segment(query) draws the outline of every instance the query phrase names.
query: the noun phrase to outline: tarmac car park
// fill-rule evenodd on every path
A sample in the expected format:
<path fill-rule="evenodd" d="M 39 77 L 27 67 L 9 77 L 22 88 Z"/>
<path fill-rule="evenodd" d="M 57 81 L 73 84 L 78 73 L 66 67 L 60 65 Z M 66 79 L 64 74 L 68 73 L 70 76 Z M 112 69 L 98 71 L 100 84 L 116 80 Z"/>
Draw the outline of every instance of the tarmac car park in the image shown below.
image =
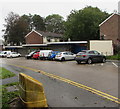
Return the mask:
<path fill-rule="evenodd" d="M 102 96 L 100 97 L 98 95 L 94 94 L 93 95 L 93 91 L 88 91 L 88 87 L 96 89 L 110 95 L 117 97 L 118 93 L 118 72 L 117 74 L 118 69 L 117 65 L 114 61 L 114 64 L 116 64 L 116 66 L 111 62 L 102 63 L 94 64 L 77 64 L 76 61 L 67 61 L 63 62 L 51 61 L 36 60 L 30 59 L 28 60 L 23 57 L 19 57 L 21 58 L 16 58 L 8 59 L 4 58 L 2 59 L 4 63 L 3 65 L 7 68 L 12 71 L 17 72 L 16 74 L 18 74 L 21 72 L 25 73 L 25 74 L 29 75 L 43 83 L 45 88 L 47 92 L 45 93 L 47 97 L 49 102 L 53 107 L 55 106 L 59 106 L 64 103 L 64 106 L 74 106 L 82 106 L 84 105 L 80 103 L 83 102 L 86 107 L 92 106 L 90 107 L 105 106 L 115 106 L 113 102 L 109 102 L 109 100 L 105 99 L 103 93 L 101 94 Z M 46 72 L 47 73 L 39 73 L 37 72 L 38 70 Z M 87 88 L 83 87 L 83 85 L 88 86 Z M 73 85 L 69 83 L 74 82 Z M 76 87 L 76 84 L 80 84 L 78 85 Z M 54 101 L 52 100 L 53 98 L 54 96 Z M 18 77 L 16 77 L 17 79 L 18 81 Z"/>
<path fill-rule="evenodd" d="M 53 60 L 58 61 L 56 60 L 62 61 L 75 60 L 79 65 L 82 61 L 83 62 L 90 64 L 94 63 L 99 62 L 105 63 L 106 62 L 106 58 L 105 56 L 100 54 L 98 51 L 92 50 L 81 50 L 83 51 L 76 53 L 78 54 L 75 54 L 69 51 L 62 51 L 64 52 L 49 50 L 35 50 L 31 52 L 27 55 L 25 55 L 25 58 L 28 59 L 32 59 L 47 60 Z M 20 53 L 8 51 L 4 51 L 0 52 L 0 57 L 8 57 L 6 58 L 15 57 L 20 57 L 21 55 Z"/>

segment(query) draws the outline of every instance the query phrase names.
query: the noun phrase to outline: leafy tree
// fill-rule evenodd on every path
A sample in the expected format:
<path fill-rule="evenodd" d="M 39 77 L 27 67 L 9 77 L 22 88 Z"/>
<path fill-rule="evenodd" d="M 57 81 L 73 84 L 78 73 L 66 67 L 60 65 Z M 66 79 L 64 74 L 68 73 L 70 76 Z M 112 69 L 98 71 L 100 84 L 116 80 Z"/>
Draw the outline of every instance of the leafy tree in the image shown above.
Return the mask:
<path fill-rule="evenodd" d="M 34 14 L 36 15 L 30 15 L 32 14 L 26 15 L 19 16 L 19 15 L 12 12 L 10 12 L 5 20 L 6 24 L 4 25 L 5 27 L 4 31 L 3 29 L 4 34 L 3 36 L 5 40 L 6 45 L 7 44 L 14 45 L 20 45 L 24 43 L 25 43 L 25 35 L 33 29 L 44 31 L 45 29 L 45 25 L 43 21 L 43 18 L 38 15 Z"/>
<path fill-rule="evenodd" d="M 109 16 L 109 14 L 105 12 L 102 12 L 100 9 L 96 8 L 98 7 L 94 8 L 90 6 L 87 6 L 89 7 L 85 7 L 84 9 L 78 11 L 74 10 L 72 10 L 70 15 L 69 15 L 65 24 L 65 29 L 66 29 L 65 33 L 65 37 L 68 38 L 70 38 L 72 40 L 86 40 L 95 39 L 99 39 L 99 24 Z"/>
<path fill-rule="evenodd" d="M 47 31 L 58 33 L 63 33 L 65 28 L 64 26 L 65 20 L 64 22 L 63 17 L 57 14 L 53 14 L 48 16 L 47 16 L 45 20 L 46 28 Z"/>
<path fill-rule="evenodd" d="M 32 18 L 32 22 L 34 23 L 32 23 L 34 28 L 37 30 L 39 30 L 44 31 L 45 29 L 45 24 L 42 17 L 40 15 L 36 15 L 36 13 Z"/>
<path fill-rule="evenodd" d="M 39 15 L 35 14 L 35 15 L 28 14 L 30 15 L 24 15 L 22 16 L 28 24 L 29 26 L 30 32 L 32 29 L 44 31 L 45 29 L 45 24 L 43 18 Z"/>
<path fill-rule="evenodd" d="M 20 17 L 25 20 L 25 21 L 29 26 L 29 28 L 28 28 L 30 32 L 33 28 L 32 21 L 32 15 L 31 14 L 27 15 L 26 16 L 25 14 Z"/>
<path fill-rule="evenodd" d="M 24 17 L 20 17 L 19 15 L 12 12 L 10 12 L 5 20 L 6 22 L 6 24 L 4 25 L 6 28 L 4 31 L 4 35 L 3 36 L 5 40 L 6 43 L 12 45 L 22 45 L 20 44 L 25 43 L 24 37 L 28 32 L 29 30 L 28 29 L 29 25 L 27 23 L 23 18 Z"/>

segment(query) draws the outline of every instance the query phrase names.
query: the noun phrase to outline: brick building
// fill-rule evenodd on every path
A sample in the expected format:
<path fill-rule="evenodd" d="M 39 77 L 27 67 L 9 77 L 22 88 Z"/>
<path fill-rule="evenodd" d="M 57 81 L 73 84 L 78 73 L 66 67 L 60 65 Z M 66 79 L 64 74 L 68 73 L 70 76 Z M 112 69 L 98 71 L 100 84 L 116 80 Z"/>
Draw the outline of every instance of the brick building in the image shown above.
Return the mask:
<path fill-rule="evenodd" d="M 45 49 L 43 50 L 49 49 L 57 51 L 68 51 L 68 50 L 73 52 L 76 53 L 84 49 L 87 49 L 87 41 L 71 41 L 63 42 L 63 38 L 62 34 L 58 34 L 50 32 L 46 32 L 33 30 L 25 36 L 25 38 L 26 44 L 22 45 L 27 51 L 32 51 L 38 49 L 38 50 L 41 49 L 39 50 Z"/>
<path fill-rule="evenodd" d="M 62 40 L 62 34 L 58 34 L 50 32 L 37 31 L 33 30 L 25 36 L 26 45 L 27 44 L 45 44 L 49 42 L 58 42 Z"/>
<path fill-rule="evenodd" d="M 120 42 L 120 15 L 118 14 L 114 14 L 116 13 L 113 14 L 104 21 L 99 25 L 100 29 L 100 39 L 112 40 L 113 42 L 113 44 L 118 45 Z"/>

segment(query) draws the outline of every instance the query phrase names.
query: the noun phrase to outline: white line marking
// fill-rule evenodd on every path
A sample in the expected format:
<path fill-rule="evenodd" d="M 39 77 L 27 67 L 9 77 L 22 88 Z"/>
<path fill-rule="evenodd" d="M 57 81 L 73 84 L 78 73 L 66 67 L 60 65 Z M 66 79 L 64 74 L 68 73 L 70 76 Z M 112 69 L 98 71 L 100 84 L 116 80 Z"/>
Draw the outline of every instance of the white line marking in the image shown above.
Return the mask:
<path fill-rule="evenodd" d="M 113 62 L 111 63 L 117 67 L 119 66 Z"/>

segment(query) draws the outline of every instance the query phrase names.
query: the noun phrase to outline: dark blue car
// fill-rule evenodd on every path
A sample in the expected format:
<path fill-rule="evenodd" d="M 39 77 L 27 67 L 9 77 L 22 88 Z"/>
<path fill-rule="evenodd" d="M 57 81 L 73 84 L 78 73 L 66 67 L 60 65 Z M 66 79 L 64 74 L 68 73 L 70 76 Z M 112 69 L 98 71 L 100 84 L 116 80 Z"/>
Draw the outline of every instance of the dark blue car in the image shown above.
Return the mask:
<path fill-rule="evenodd" d="M 54 60 L 55 56 L 61 51 L 54 51 L 50 53 L 48 57 L 49 60 Z"/>

